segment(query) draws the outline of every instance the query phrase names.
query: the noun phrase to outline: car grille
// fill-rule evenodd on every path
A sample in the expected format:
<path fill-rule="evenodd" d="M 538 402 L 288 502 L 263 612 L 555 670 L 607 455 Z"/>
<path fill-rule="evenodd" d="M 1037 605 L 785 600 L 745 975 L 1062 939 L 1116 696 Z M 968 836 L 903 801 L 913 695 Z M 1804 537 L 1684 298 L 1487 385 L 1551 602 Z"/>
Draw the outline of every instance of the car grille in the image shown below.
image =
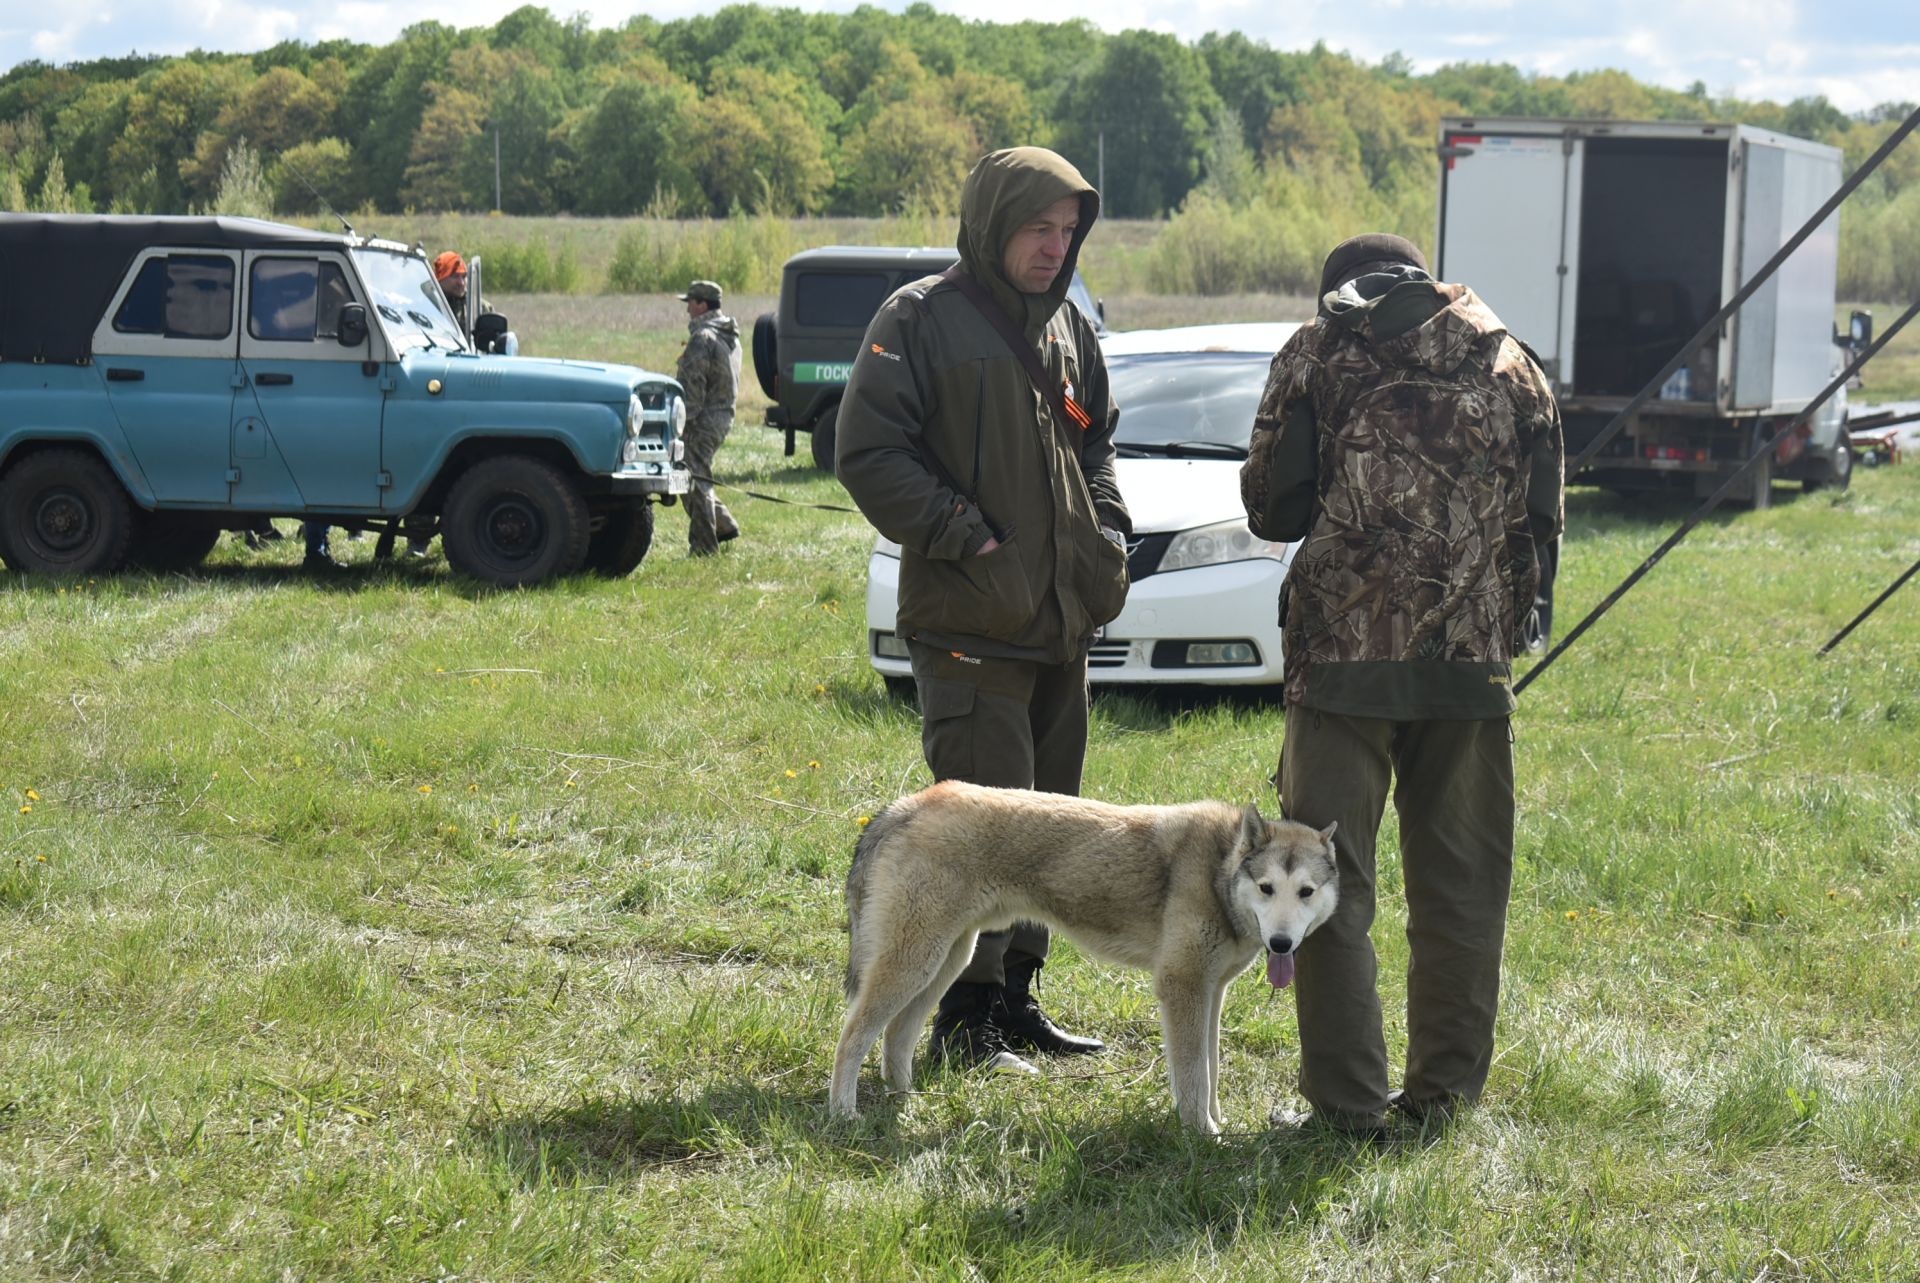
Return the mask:
<path fill-rule="evenodd" d="M 1116 668 L 1125 666 L 1130 656 L 1132 647 L 1130 642 L 1123 641 L 1097 643 L 1089 648 L 1088 661 L 1089 669 L 1104 668 Z"/>

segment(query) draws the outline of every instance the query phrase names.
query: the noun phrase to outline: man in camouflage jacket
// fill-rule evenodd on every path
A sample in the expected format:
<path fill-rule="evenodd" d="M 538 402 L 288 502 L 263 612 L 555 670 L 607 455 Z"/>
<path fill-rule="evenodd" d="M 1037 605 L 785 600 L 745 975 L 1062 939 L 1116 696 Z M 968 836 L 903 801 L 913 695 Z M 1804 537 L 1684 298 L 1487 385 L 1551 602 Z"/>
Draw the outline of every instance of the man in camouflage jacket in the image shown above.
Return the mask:
<path fill-rule="evenodd" d="M 740 334 L 736 321 L 721 311 L 722 289 L 715 281 L 694 281 L 680 299 L 687 304 L 690 337 L 679 359 L 676 373 L 686 397 L 685 457 L 692 479 L 685 502 L 688 510 L 690 556 L 715 554 L 719 543 L 738 537 L 739 528 L 731 512 L 714 494 L 711 478 L 716 454 L 732 427 L 741 366 Z"/>
<path fill-rule="evenodd" d="M 1302 947 L 1297 970 L 1302 1092 L 1320 1123 L 1366 1133 L 1380 1128 L 1390 1101 L 1374 947 L 1375 841 L 1390 784 L 1399 818 L 1410 949 L 1406 1083 L 1390 1104 L 1416 1116 L 1443 1115 L 1479 1097 L 1489 1072 L 1513 847 L 1512 660 L 1538 581 L 1541 550 L 1561 533 L 1563 440 L 1551 386 L 1528 351 L 1466 286 L 1432 281 L 1417 247 L 1398 237 L 1374 234 L 1343 242 L 1324 268 L 1320 314 L 1275 356 L 1240 479 L 1251 526 L 1262 539 L 1300 540 L 1283 597 L 1287 723 L 1276 783 L 1288 818 L 1319 826 L 1338 821 L 1339 911 Z"/>

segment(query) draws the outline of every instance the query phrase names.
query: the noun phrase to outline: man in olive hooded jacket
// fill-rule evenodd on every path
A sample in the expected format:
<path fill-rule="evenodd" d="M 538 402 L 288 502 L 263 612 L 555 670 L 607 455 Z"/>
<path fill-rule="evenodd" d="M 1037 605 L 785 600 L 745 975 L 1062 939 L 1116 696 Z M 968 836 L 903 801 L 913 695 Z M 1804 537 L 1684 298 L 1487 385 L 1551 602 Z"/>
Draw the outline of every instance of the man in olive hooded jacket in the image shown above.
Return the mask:
<path fill-rule="evenodd" d="M 1067 160 L 1041 147 L 1000 150 L 980 160 L 964 186 L 956 269 L 906 285 L 888 300 L 869 327 L 839 411 L 836 473 L 877 530 L 902 546 L 897 630 L 908 646 L 921 699 L 924 757 L 936 778 L 1077 795 L 1087 743 L 1087 646 L 1124 603 L 1127 585 L 1124 539 L 1132 527 L 1114 475 L 1113 407 L 1097 336 L 1075 307 L 1063 305 L 1081 246 L 1098 215 L 1099 195 Z M 972 963 L 942 1000 L 935 1022 L 933 1054 L 960 1063 L 1031 1069 L 1014 1050 L 1072 1053 L 1102 1050 L 1099 1041 L 1065 1034 L 1037 1009 L 1031 986 L 1047 952 L 1047 931 L 1021 922 L 1010 931 L 982 934 Z M 1049 387 L 1038 387 L 1015 343 L 1025 343 Z"/>

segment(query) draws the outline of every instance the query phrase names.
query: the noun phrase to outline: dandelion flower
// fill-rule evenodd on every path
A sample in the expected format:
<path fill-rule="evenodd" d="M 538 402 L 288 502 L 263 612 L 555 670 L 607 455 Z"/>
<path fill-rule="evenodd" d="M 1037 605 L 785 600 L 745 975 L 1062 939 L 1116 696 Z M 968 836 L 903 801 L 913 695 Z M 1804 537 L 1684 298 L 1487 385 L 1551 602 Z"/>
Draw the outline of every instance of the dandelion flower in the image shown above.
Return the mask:
<path fill-rule="evenodd" d="M 786 769 L 784 773 L 786 778 L 797 778 L 797 772 L 792 769 Z"/>
<path fill-rule="evenodd" d="M 864 827 L 868 826 L 871 822 L 871 816 L 863 815 L 858 818 L 857 822 L 859 826 Z"/>
<path fill-rule="evenodd" d="M 576 787 L 576 781 L 569 779 L 563 782 L 563 788 L 572 788 Z"/>
<path fill-rule="evenodd" d="M 469 784 L 468 789 L 469 793 L 477 793 L 478 789 L 477 783 L 475 784 Z"/>
<path fill-rule="evenodd" d="M 1564 917 L 1569 921 L 1576 920 L 1579 916 L 1579 912 L 1576 910 L 1567 910 Z"/>
<path fill-rule="evenodd" d="M 49 862 L 49 857 L 44 854 L 39 854 L 36 858 L 37 862 L 44 864 Z"/>
<path fill-rule="evenodd" d="M 821 763 L 817 760 L 810 760 L 807 765 L 808 765 L 809 769 L 817 770 L 821 768 Z"/>
<path fill-rule="evenodd" d="M 431 794 L 433 790 L 431 784 L 424 784 L 419 787 L 417 791 L 423 795 Z"/>
<path fill-rule="evenodd" d="M 818 695 L 824 695 L 826 692 L 826 688 L 824 684 L 816 684 L 815 689 L 815 693 Z"/>
<path fill-rule="evenodd" d="M 33 809 L 32 804 L 22 804 L 19 809 L 19 814 L 25 815 L 31 813 Z"/>
<path fill-rule="evenodd" d="M 28 801 L 35 802 L 41 800 L 41 795 L 38 794 L 36 790 L 32 788 L 25 789 L 25 796 Z"/>

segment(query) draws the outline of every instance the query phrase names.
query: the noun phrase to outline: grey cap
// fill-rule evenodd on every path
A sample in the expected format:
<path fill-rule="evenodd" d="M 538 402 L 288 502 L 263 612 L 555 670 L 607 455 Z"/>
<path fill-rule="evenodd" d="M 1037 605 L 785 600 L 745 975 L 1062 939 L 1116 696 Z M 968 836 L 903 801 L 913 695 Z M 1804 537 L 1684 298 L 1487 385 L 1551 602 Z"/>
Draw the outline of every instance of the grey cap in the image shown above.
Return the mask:
<path fill-rule="evenodd" d="M 1417 246 L 1398 235 L 1375 232 L 1352 237 L 1340 243 L 1325 259 L 1320 286 L 1321 295 L 1334 290 L 1359 276 L 1386 264 L 1407 264 L 1427 272 L 1427 263 Z"/>
<path fill-rule="evenodd" d="M 696 280 L 691 283 L 687 292 L 677 297 L 682 301 L 700 301 L 718 307 L 722 300 L 722 287 L 716 282 L 705 280 Z"/>

